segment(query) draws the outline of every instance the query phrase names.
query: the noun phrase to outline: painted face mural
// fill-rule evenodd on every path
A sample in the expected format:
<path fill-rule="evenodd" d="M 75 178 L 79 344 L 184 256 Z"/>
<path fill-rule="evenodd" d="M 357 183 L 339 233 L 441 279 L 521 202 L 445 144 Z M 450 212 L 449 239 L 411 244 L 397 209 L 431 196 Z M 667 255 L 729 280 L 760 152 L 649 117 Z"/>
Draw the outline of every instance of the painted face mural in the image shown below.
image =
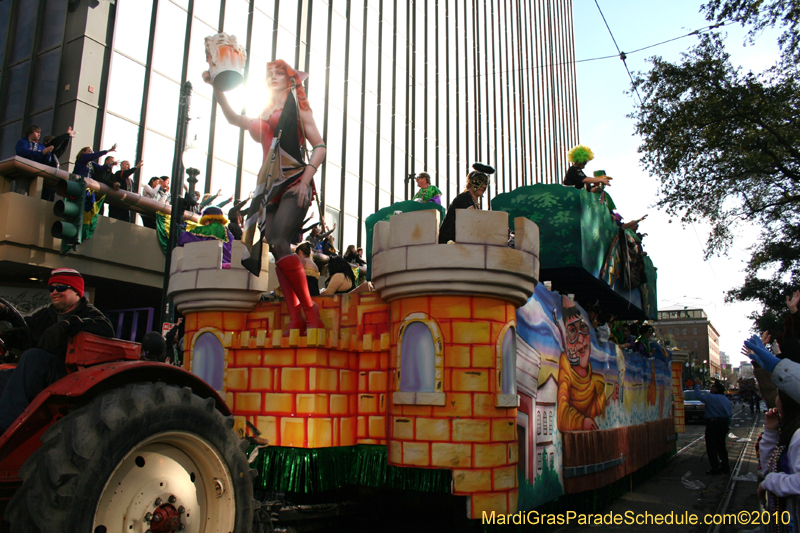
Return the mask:
<path fill-rule="evenodd" d="M 587 367 L 589 362 L 589 357 L 591 352 L 590 331 L 589 326 L 579 314 L 569 317 L 566 321 L 566 353 L 571 366 L 576 366 Z"/>

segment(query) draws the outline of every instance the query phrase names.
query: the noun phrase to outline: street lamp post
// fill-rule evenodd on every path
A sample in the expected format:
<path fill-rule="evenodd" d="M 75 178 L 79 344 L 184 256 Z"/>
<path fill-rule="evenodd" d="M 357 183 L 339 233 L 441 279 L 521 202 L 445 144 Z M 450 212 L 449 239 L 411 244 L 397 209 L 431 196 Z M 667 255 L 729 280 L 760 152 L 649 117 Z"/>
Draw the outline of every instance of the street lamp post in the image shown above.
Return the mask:
<path fill-rule="evenodd" d="M 166 253 L 162 293 L 161 324 L 174 322 L 175 312 L 173 304 L 168 295 L 168 290 L 172 257 L 172 252 L 176 245 L 180 228 L 184 226 L 184 218 L 185 202 L 182 197 L 183 189 L 183 168 L 182 157 L 186 144 L 192 86 L 191 82 L 186 81 L 181 88 L 179 108 L 179 117 L 176 135 L 175 153 L 173 165 L 173 192 L 169 232 L 169 238 Z M 188 180 L 193 187 L 197 180 L 195 175 Z M 194 176 L 194 183 L 190 180 Z"/>
<path fill-rule="evenodd" d="M 186 197 L 193 201 L 196 185 L 198 181 L 197 177 L 201 171 L 197 169 L 205 162 L 206 155 L 201 148 L 196 134 L 193 139 L 186 148 L 182 155 L 182 162 L 188 176 L 187 180 L 188 184 L 188 189 Z"/>

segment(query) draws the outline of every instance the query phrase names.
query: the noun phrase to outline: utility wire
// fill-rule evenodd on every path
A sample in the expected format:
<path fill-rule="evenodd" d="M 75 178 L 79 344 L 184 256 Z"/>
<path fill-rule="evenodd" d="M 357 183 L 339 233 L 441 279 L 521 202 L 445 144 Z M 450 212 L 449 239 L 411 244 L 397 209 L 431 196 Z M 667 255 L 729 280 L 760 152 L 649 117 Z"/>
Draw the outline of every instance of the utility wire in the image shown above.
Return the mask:
<path fill-rule="evenodd" d="M 635 53 L 671 42 L 687 37 L 695 35 L 699 35 L 704 32 L 709 31 L 732 24 L 732 22 L 724 23 L 721 22 L 716 24 L 693 31 L 684 35 L 680 36 L 657 43 L 637 49 L 627 53 L 629 55 Z"/>
<path fill-rule="evenodd" d="M 465 75 L 458 78 L 449 78 L 444 82 L 448 83 L 457 80 L 463 80 L 492 75 L 515 73 L 544 68 L 561 66 L 608 59 L 621 57 L 617 54 L 577 60 L 526 66 L 515 69 L 501 70 L 496 70 L 484 74 L 476 75 Z M 685 34 L 657 43 L 640 48 L 627 53 L 623 52 L 626 56 L 678 40 L 688 37 L 702 34 L 717 28 L 733 24 L 732 21 L 727 23 L 721 23 L 701 28 Z M 409 84 L 410 87 L 424 85 L 423 81 Z"/>
<path fill-rule="evenodd" d="M 598 0 L 595 0 L 595 3 L 607 28 L 617 50 L 619 57 L 622 61 L 627 73 L 628 73 L 631 84 L 641 104 L 642 104 L 642 99 L 639 93 L 630 71 L 627 65 L 626 60 L 626 53 L 622 52 L 617 44 L 613 34 L 599 5 Z"/>

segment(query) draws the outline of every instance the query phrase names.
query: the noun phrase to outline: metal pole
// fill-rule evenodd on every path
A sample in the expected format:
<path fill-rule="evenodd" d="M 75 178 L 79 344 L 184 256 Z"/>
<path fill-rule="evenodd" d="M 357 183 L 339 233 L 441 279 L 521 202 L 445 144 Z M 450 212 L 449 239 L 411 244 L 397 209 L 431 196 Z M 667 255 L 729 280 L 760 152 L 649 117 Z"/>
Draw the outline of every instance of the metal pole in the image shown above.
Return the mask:
<path fill-rule="evenodd" d="M 172 214 L 170 218 L 169 237 L 166 253 L 162 294 L 161 317 L 161 324 L 174 322 L 175 312 L 173 304 L 168 295 L 168 291 L 172 251 L 176 245 L 180 228 L 184 226 L 184 203 L 181 195 L 183 191 L 183 172 L 182 155 L 185 150 L 189 117 L 192 85 L 190 81 L 186 81 L 181 88 L 179 114 L 179 120 L 176 138 L 172 180 L 173 184 L 171 189 L 173 193 L 172 202 Z"/>

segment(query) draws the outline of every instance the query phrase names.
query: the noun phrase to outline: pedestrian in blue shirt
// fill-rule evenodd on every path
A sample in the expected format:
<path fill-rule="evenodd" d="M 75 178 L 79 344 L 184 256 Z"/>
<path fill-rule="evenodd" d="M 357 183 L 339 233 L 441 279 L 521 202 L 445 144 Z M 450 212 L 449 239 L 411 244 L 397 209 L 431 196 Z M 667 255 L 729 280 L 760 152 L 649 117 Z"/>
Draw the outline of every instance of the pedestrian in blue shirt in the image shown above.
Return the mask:
<path fill-rule="evenodd" d="M 20 156 L 39 163 L 54 167 L 58 167 L 58 161 L 53 152 L 54 146 L 45 146 L 39 143 L 41 133 L 41 129 L 35 125 L 30 125 L 25 130 L 22 138 L 19 139 L 15 146 L 16 155 Z"/>
<path fill-rule="evenodd" d="M 710 475 L 729 474 L 730 468 L 726 444 L 726 440 L 732 415 L 731 401 L 724 394 L 725 390 L 724 385 L 716 380 L 710 389 L 710 393 L 701 391 L 699 385 L 695 385 L 694 389 L 698 400 L 705 404 L 705 412 L 706 430 L 705 434 L 706 448 L 711 468 L 706 473 Z"/>

